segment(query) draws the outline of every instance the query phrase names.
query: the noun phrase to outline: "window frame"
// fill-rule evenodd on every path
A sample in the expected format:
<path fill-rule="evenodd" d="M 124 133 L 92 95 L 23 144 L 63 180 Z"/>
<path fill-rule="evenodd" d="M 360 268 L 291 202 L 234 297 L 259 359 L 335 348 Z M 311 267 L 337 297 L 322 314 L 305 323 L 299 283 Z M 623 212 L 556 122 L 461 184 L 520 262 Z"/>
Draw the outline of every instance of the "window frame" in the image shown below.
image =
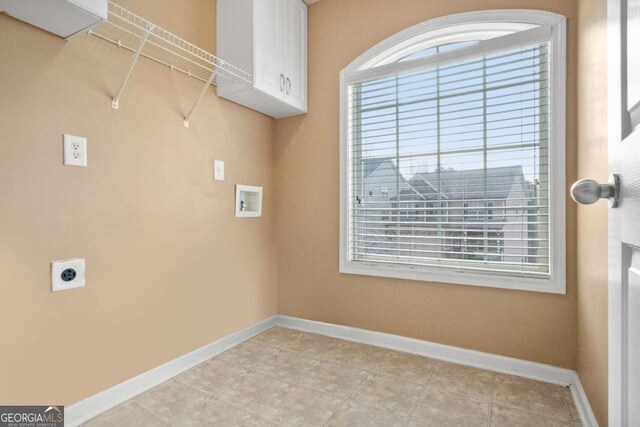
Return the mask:
<path fill-rule="evenodd" d="M 566 294 L 566 166 L 565 162 L 566 130 L 566 17 L 548 11 L 517 9 L 496 10 L 469 12 L 436 18 L 409 28 L 386 39 L 364 53 L 340 72 L 340 241 L 339 272 L 343 273 L 443 283 L 561 294 Z M 497 274 L 446 270 L 431 266 L 391 265 L 368 261 L 350 261 L 350 201 L 349 174 L 351 160 L 349 153 L 348 125 L 349 121 L 348 88 L 352 84 L 424 67 L 484 54 L 471 46 L 405 62 L 391 62 L 441 41 L 447 42 L 469 40 L 470 34 L 479 34 L 478 24 L 486 24 L 491 30 L 484 33 L 491 37 L 491 33 L 500 34 L 502 24 L 502 33 L 512 30 L 517 23 L 534 25 L 538 28 L 522 30 L 511 38 L 516 43 L 532 43 L 546 41 L 550 43 L 550 68 L 551 120 L 549 134 L 550 165 L 549 208 L 551 215 L 549 234 L 550 273 L 548 279 L 525 277 L 512 274 Z M 463 28 L 467 24 L 472 31 L 457 31 L 460 37 L 447 29 L 453 27 Z M 511 46 L 499 44 L 497 48 L 507 48 Z M 488 41 L 484 44 L 495 50 Z"/>

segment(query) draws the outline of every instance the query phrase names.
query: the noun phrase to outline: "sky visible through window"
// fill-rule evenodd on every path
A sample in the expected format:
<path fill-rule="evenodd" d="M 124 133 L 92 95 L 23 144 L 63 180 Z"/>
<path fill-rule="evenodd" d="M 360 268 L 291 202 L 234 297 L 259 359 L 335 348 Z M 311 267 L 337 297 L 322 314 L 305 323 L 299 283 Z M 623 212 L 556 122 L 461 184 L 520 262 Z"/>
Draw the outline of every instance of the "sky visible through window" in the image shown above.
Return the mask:
<path fill-rule="evenodd" d="M 546 143 L 546 125 L 548 101 L 547 46 L 543 44 L 512 51 L 503 52 L 437 68 L 364 83 L 352 88 L 352 94 L 360 92 L 360 102 L 354 102 L 351 107 L 358 109 L 360 126 L 357 130 L 364 158 L 391 158 L 399 167 L 401 173 L 407 178 L 416 173 L 450 169 L 463 170 L 484 168 L 485 162 L 485 142 L 487 167 L 521 166 L 528 182 L 539 181 L 540 143 Z M 475 42 L 463 42 L 422 50 L 400 60 L 405 61 L 468 45 Z"/>

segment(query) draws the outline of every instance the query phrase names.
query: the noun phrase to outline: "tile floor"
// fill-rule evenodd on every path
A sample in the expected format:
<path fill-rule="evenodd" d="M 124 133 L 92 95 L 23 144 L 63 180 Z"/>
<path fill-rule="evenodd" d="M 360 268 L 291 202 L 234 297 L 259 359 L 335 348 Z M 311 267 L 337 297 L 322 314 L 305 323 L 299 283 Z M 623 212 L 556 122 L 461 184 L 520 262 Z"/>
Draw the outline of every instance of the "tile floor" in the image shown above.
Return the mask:
<path fill-rule="evenodd" d="M 580 426 L 579 419 L 569 391 L 563 387 L 443 362 L 427 358 L 283 328 L 275 327 L 87 422 L 86 426 L 409 426 Z"/>

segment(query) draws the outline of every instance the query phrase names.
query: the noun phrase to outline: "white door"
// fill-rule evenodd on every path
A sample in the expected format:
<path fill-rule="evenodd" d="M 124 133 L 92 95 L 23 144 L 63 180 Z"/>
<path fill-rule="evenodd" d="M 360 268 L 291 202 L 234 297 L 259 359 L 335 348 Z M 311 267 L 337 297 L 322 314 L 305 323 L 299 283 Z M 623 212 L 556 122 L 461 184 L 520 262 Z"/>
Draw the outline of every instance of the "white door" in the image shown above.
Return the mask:
<path fill-rule="evenodd" d="M 284 30 L 284 0 L 255 0 L 254 5 L 254 79 L 255 87 L 277 98 L 283 99 L 285 86 L 284 65 L 284 49 L 285 45 Z"/>
<path fill-rule="evenodd" d="M 285 0 L 285 75 L 286 79 L 285 86 L 285 99 L 287 103 L 303 111 L 307 112 L 307 6 L 300 0 Z"/>
<path fill-rule="evenodd" d="M 609 221 L 609 426 L 640 426 L 640 114 L 640 0 L 609 0 L 609 48 L 608 52 L 609 130 L 609 154 L 610 171 L 620 176 L 620 202 L 618 208 L 610 210 Z"/>

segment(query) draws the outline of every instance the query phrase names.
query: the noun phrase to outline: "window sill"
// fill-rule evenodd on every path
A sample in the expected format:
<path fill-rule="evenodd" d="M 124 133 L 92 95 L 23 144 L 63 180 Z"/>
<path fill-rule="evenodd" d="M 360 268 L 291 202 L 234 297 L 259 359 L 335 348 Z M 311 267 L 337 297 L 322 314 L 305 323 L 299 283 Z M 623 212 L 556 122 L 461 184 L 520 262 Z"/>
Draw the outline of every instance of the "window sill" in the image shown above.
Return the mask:
<path fill-rule="evenodd" d="M 408 266 L 391 266 L 362 262 L 342 261 L 339 269 L 340 273 L 413 280 L 426 282 L 485 287 L 547 293 L 558 294 L 566 294 L 566 283 L 564 277 L 553 277 L 545 279 L 481 273 L 443 271 L 436 268 L 424 268 Z"/>

